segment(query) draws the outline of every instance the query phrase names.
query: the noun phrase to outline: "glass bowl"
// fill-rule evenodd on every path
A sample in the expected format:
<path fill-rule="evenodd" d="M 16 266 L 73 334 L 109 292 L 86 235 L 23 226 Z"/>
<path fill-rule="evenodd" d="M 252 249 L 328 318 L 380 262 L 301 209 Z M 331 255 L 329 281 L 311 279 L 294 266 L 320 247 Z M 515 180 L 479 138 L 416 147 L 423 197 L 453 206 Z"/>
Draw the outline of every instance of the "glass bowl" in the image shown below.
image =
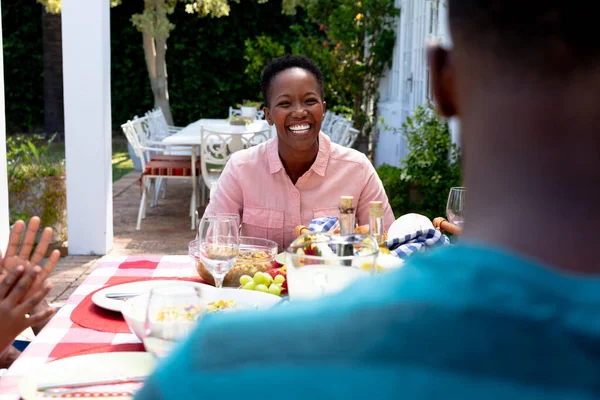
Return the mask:
<path fill-rule="evenodd" d="M 348 235 L 344 236 L 321 233 L 308 233 L 296 239 L 286 250 L 286 260 L 288 289 L 290 300 L 317 298 L 324 295 L 339 292 L 357 279 L 374 275 L 376 261 L 379 251 L 379 247 L 374 237 L 369 235 Z"/>
<path fill-rule="evenodd" d="M 223 287 L 240 287 L 239 278 L 243 275 L 249 275 L 253 276 L 257 271 L 264 272 L 270 269 L 277 254 L 278 246 L 276 242 L 270 240 L 258 238 L 241 236 L 240 239 L 239 255 L 230 271 L 226 275 L 223 282 Z M 198 239 L 189 242 L 188 251 L 189 256 L 195 261 L 198 274 L 203 278 L 206 283 L 214 285 L 214 279 L 208 270 L 204 266 L 199 257 Z"/>

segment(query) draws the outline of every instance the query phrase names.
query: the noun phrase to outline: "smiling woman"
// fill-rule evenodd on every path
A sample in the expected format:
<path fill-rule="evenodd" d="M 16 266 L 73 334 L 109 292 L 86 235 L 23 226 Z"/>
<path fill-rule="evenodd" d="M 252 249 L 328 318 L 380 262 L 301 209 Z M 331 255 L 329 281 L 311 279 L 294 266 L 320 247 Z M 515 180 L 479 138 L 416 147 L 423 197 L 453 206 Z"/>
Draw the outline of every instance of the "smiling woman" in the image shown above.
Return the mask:
<path fill-rule="evenodd" d="M 354 196 L 357 223 L 363 225 L 368 224 L 368 209 L 370 201 L 380 201 L 384 204 L 385 229 L 389 228 L 394 218 L 381 182 L 374 168 L 364 154 L 332 143 L 328 136 L 320 131 L 326 107 L 323 95 L 323 80 L 320 68 L 311 60 L 303 56 L 288 55 L 273 60 L 265 67 L 261 79 L 265 116 L 268 123 L 276 128 L 277 136 L 265 143 L 233 154 L 220 177 L 218 185 L 205 212 L 205 217 L 221 213 L 237 213 L 241 216 L 243 235 L 269 239 L 278 242 L 280 252 L 296 238 L 295 227 L 299 225 L 308 225 L 313 218 L 339 215 L 338 205 L 340 196 Z"/>

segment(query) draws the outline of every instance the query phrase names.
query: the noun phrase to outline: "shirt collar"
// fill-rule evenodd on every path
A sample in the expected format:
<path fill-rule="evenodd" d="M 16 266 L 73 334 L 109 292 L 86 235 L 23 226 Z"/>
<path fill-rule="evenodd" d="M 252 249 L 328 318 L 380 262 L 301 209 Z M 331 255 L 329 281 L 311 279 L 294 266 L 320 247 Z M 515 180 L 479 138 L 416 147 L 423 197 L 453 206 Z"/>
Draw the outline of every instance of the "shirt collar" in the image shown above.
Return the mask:
<path fill-rule="evenodd" d="M 310 169 L 315 173 L 323 177 L 325 176 L 325 174 L 330 156 L 331 144 L 330 138 L 321 131 L 319 134 L 319 148 L 317 156 L 313 164 Z M 270 171 L 271 175 L 284 168 L 278 153 L 278 136 L 273 140 L 267 143 L 267 151 Z"/>

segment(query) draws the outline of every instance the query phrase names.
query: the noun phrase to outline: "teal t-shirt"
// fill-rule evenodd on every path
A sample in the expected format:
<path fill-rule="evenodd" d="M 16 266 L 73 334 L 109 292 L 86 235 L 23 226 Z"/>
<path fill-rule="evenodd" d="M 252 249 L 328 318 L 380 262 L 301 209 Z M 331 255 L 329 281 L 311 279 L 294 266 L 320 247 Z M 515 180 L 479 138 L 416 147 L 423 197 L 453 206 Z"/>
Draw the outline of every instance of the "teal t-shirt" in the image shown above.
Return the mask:
<path fill-rule="evenodd" d="M 600 279 L 566 274 L 507 252 L 465 244 L 414 256 L 399 270 L 355 283 L 342 293 L 315 301 L 295 303 L 265 311 L 212 315 L 205 318 L 192 335 L 160 366 L 137 396 L 138 399 L 182 399 L 195 398 L 218 399 L 276 398 L 287 399 L 473 399 L 600 399 Z"/>

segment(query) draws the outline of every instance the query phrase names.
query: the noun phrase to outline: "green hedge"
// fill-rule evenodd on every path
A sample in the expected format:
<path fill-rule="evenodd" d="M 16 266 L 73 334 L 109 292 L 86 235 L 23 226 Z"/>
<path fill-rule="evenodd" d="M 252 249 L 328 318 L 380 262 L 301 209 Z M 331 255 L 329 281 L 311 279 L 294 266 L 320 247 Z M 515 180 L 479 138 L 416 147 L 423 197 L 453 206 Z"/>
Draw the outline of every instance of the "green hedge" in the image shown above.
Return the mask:
<path fill-rule="evenodd" d="M 31 0 L 5 0 L 1 1 L 2 9 L 2 21 L 4 68 L 5 103 L 7 132 L 30 132 L 43 127 L 44 120 L 43 109 L 43 91 L 42 30 L 42 6 Z"/>
<path fill-rule="evenodd" d="M 169 79 L 169 90 L 173 115 L 176 125 L 184 125 L 202 117 L 226 117 L 229 105 L 234 105 L 245 99 L 256 98 L 259 92 L 255 81 L 249 83 L 244 73 L 247 63 L 244 59 L 245 40 L 261 35 L 276 36 L 284 42 L 291 42 L 289 26 L 303 19 L 303 14 L 292 17 L 281 15 L 281 2 L 272 1 L 265 4 L 259 4 L 255 1 L 244 1 L 239 3 L 231 2 L 231 16 L 218 19 L 197 17 L 186 13 L 181 5 L 172 16 L 172 21 L 176 26 L 168 41 L 167 64 Z M 33 0 L 2 0 L 6 104 L 8 132 L 28 132 L 43 129 L 43 84 L 41 6 Z M 144 3 L 138 0 L 124 0 L 120 6 L 111 9 L 111 41 L 112 109 L 113 127 L 118 131 L 119 125 L 136 114 L 140 115 L 152 107 L 152 97 L 143 54 L 141 34 L 134 29 L 130 21 L 131 15 L 141 11 Z"/>
<path fill-rule="evenodd" d="M 434 110 L 432 104 L 416 107 L 412 115 L 408 117 L 402 128 L 402 134 L 406 139 L 408 155 L 402 160 L 401 168 L 383 164 L 377 170 L 389 199 L 390 204 L 396 217 L 412 212 L 423 214 L 431 219 L 446 215 L 445 208 L 450 188 L 461 184 L 461 155 L 460 150 L 451 140 L 451 136 L 447 122 L 440 118 Z"/>

